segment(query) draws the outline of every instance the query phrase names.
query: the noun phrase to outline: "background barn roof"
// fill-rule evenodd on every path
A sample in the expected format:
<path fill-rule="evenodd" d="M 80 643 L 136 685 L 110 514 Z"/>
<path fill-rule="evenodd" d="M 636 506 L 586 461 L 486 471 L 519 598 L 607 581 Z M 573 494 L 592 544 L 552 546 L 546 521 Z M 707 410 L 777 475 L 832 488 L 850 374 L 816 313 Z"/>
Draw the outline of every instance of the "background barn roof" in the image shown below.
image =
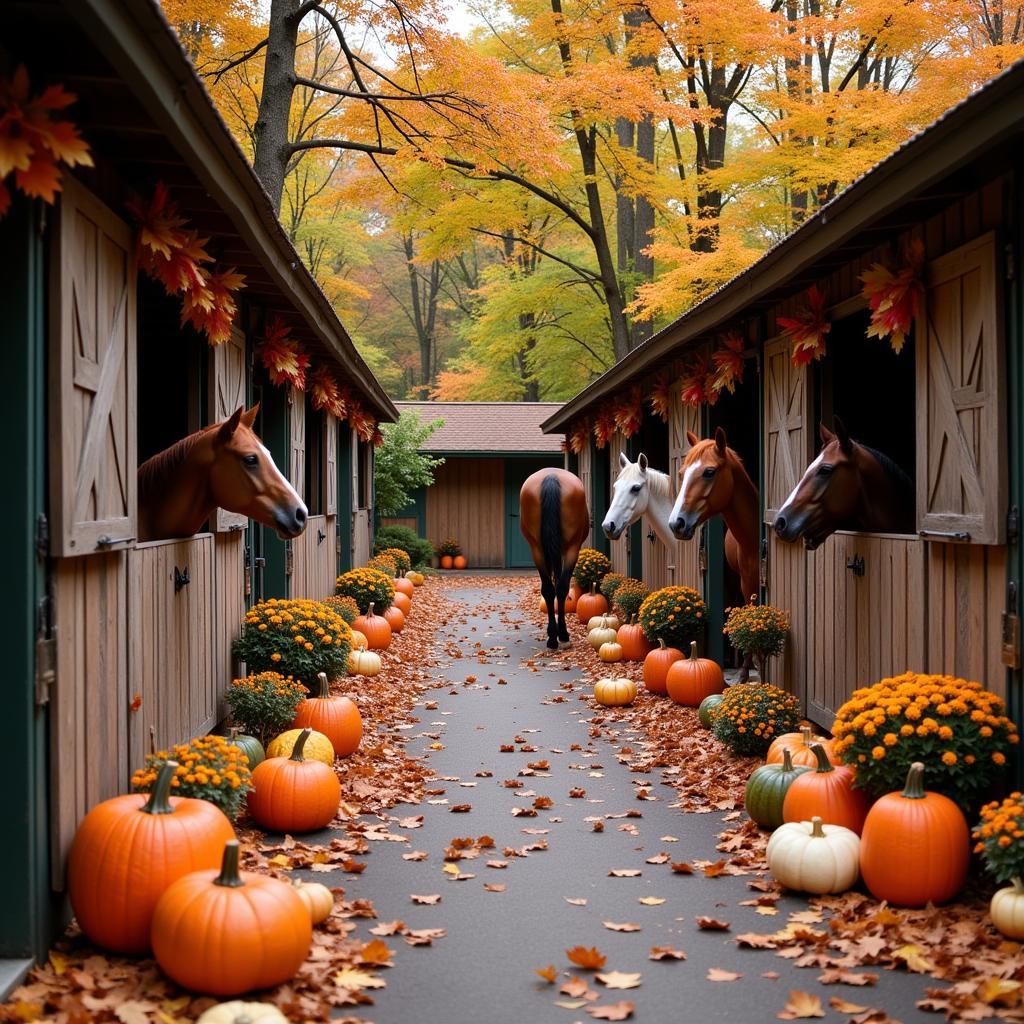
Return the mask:
<path fill-rule="evenodd" d="M 486 402 L 397 402 L 397 410 L 415 412 L 424 423 L 443 418 L 445 424 L 428 439 L 422 450 L 428 452 L 454 454 L 494 454 L 499 455 L 552 454 L 561 452 L 561 439 L 556 435 L 545 435 L 541 429 L 541 422 L 560 408 L 560 403 Z"/>

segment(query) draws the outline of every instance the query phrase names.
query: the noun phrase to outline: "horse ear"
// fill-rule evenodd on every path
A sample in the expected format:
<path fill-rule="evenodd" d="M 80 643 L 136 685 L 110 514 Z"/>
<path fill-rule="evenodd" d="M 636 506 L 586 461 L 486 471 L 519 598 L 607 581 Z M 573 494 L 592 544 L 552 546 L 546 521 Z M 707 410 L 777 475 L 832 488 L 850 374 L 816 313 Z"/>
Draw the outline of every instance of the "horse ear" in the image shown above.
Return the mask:
<path fill-rule="evenodd" d="M 692 431 L 687 430 L 686 437 L 688 442 L 691 447 L 698 443 L 699 439 Z"/>
<path fill-rule="evenodd" d="M 725 431 L 722 427 L 717 427 L 715 433 L 715 441 L 716 447 L 720 455 L 725 455 L 727 447 L 727 437 Z"/>
<path fill-rule="evenodd" d="M 243 415 L 244 407 L 240 406 L 232 415 L 231 417 L 222 423 L 218 432 L 218 441 L 225 443 L 231 439 L 238 427 Z"/>
<path fill-rule="evenodd" d="M 624 468 L 629 465 L 629 461 L 627 457 L 624 453 L 620 451 L 619 456 L 619 462 L 620 468 Z"/>
<path fill-rule="evenodd" d="M 242 424 L 251 430 L 254 423 L 260 407 L 260 403 L 257 402 L 251 409 L 243 413 L 241 420 Z"/>
<path fill-rule="evenodd" d="M 823 423 L 819 423 L 819 435 L 823 445 L 826 445 L 835 439 L 835 436 Z"/>
<path fill-rule="evenodd" d="M 852 442 L 848 432 L 839 416 L 833 416 L 833 421 L 835 436 L 838 438 L 842 452 L 848 455 L 852 452 Z"/>
<path fill-rule="evenodd" d="M 644 453 L 640 453 L 638 457 L 638 464 L 640 469 L 642 473 L 646 473 L 648 466 L 648 459 Z"/>

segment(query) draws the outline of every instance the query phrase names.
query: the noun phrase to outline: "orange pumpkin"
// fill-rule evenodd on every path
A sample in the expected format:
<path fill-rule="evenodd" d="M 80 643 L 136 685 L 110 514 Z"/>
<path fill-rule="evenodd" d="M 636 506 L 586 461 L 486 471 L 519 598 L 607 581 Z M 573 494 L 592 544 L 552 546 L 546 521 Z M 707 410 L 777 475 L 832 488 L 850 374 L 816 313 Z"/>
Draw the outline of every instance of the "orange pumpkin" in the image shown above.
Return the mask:
<path fill-rule="evenodd" d="M 617 632 L 617 641 L 622 648 L 624 661 L 643 661 L 651 650 L 651 645 L 647 640 L 639 623 L 630 622 L 620 626 Z"/>
<path fill-rule="evenodd" d="M 374 614 L 374 604 L 370 603 L 366 615 L 358 616 L 352 625 L 352 629 L 365 636 L 370 650 L 382 650 L 387 648 L 390 644 L 392 636 L 392 628 L 390 623 L 385 617 Z"/>
<path fill-rule="evenodd" d="M 815 744 L 821 745 L 832 763 L 838 765 L 842 763 L 840 758 L 834 752 L 833 741 L 825 737 L 814 735 L 811 727 L 805 726 L 797 732 L 782 734 L 770 744 L 766 757 L 766 764 L 782 763 L 785 749 L 789 748 L 793 764 L 814 767 L 817 763 L 816 755 L 811 748 Z"/>
<path fill-rule="evenodd" d="M 340 785 L 334 770 L 320 761 L 303 759 L 303 748 L 311 730 L 305 727 L 296 742 L 290 756 L 269 758 L 256 767 L 252 775 L 253 790 L 248 793 L 249 812 L 256 822 L 269 831 L 280 832 L 308 832 L 327 826 L 337 811 L 341 795 Z"/>
<path fill-rule="evenodd" d="M 393 599 L 393 606 L 401 610 L 401 611 L 406 618 L 411 612 L 412 602 L 410 597 L 406 594 L 397 590 Z"/>
<path fill-rule="evenodd" d="M 152 944 L 155 957 L 162 971 L 184 989 L 219 996 L 228 996 L 275 986 L 292 978 L 308 955 L 312 937 L 311 914 L 304 901 L 289 884 L 267 875 L 238 871 L 239 843 L 233 839 L 224 846 L 221 868 L 190 873 L 174 882 L 161 896 L 152 921 Z"/>
<path fill-rule="evenodd" d="M 453 557 L 453 567 L 457 570 L 463 570 L 467 568 L 468 564 L 467 558 L 460 554 Z"/>
<path fill-rule="evenodd" d="M 592 617 L 605 613 L 608 609 L 608 601 L 602 594 L 598 593 L 596 584 L 592 584 L 591 592 L 578 598 L 576 602 L 576 613 L 581 623 L 587 624 Z"/>
<path fill-rule="evenodd" d="M 860 855 L 861 875 L 868 889 L 875 898 L 900 906 L 923 907 L 929 902 L 940 904 L 951 900 L 963 886 L 969 865 L 969 830 L 963 814 L 954 802 L 941 794 L 925 791 L 923 785 L 924 765 L 916 761 L 909 770 L 903 791 L 890 793 L 877 800 L 868 813 L 863 827 Z"/>
<path fill-rule="evenodd" d="M 667 693 L 666 675 L 671 665 L 683 658 L 682 652 L 677 649 L 667 647 L 663 640 L 659 638 L 659 646 L 650 652 L 644 659 L 643 674 L 644 682 L 647 690 L 653 693 L 663 695 Z"/>
<path fill-rule="evenodd" d="M 412 579 L 405 577 L 399 577 L 392 580 L 395 587 L 396 593 L 402 593 L 411 599 L 414 595 L 415 585 Z"/>
<path fill-rule="evenodd" d="M 724 677 L 720 666 L 711 659 L 697 657 L 697 641 L 691 641 L 689 657 L 677 660 L 668 669 L 666 676 L 666 690 L 672 700 L 685 706 L 698 707 L 706 697 L 724 692 Z"/>
<path fill-rule="evenodd" d="M 448 555 L 444 555 L 440 557 L 440 567 L 443 569 L 451 569 L 453 564 L 453 560 L 452 556 Z"/>
<path fill-rule="evenodd" d="M 168 797 L 178 764 L 170 760 L 162 766 L 151 793 L 119 796 L 93 806 L 79 825 L 70 850 L 68 865 L 68 892 L 74 913 L 84 934 L 96 944 L 116 953 L 141 954 L 149 950 L 151 918 L 158 900 L 168 885 L 190 872 L 217 866 L 225 842 L 234 838 L 233 828 L 225 815 L 211 803 L 200 799 Z"/>
<path fill-rule="evenodd" d="M 397 605 L 393 604 L 383 612 L 383 617 L 390 626 L 393 634 L 397 634 L 402 631 L 405 625 L 405 615 Z"/>
<path fill-rule="evenodd" d="M 575 604 L 582 595 L 583 593 L 582 589 L 576 580 L 573 577 L 570 584 L 569 596 L 575 605 Z"/>
<path fill-rule="evenodd" d="M 856 776 L 849 766 L 835 766 L 829 761 L 826 750 L 821 744 L 815 743 L 811 748 L 816 760 L 816 770 L 800 774 L 790 785 L 783 804 L 783 821 L 788 822 L 810 821 L 817 815 L 825 824 L 840 825 L 860 835 L 870 803 L 863 791 L 852 787 Z"/>
<path fill-rule="evenodd" d="M 348 756 L 357 749 L 362 737 L 362 725 L 361 716 L 357 706 L 348 696 L 331 697 L 329 680 L 325 673 L 318 673 L 319 689 L 318 696 L 304 700 L 299 706 L 292 724 L 293 728 L 309 728 L 328 737 L 338 758 Z"/>
<path fill-rule="evenodd" d="M 564 612 L 566 616 L 572 614 L 576 609 L 576 600 L 571 589 L 569 593 L 566 597 L 564 604 Z M 547 605 L 545 599 L 541 597 L 539 603 L 541 613 L 547 615 Z"/>

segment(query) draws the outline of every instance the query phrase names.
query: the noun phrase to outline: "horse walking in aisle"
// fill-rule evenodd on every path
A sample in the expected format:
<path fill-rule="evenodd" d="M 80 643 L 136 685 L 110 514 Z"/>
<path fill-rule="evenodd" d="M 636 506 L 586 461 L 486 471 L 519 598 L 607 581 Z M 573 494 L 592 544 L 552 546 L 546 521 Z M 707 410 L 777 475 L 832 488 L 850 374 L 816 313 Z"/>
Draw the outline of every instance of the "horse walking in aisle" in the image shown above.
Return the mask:
<path fill-rule="evenodd" d="M 619 454 L 620 471 L 614 483 L 611 503 L 601 526 L 605 534 L 610 540 L 617 540 L 626 530 L 645 515 L 653 531 L 670 549 L 675 540 L 670 527 L 670 521 L 674 499 L 672 484 L 668 474 L 650 467 L 646 456 L 641 452 L 636 463 L 631 462 L 623 452 Z"/>
<path fill-rule="evenodd" d="M 198 532 L 217 507 L 244 515 L 274 529 L 282 540 L 294 538 L 304 531 L 308 510 L 252 429 L 258 407 L 245 411 L 241 406 L 228 420 L 197 431 L 147 460 L 138 468 L 138 533 L 141 541 L 188 537 Z"/>
<path fill-rule="evenodd" d="M 834 433 L 821 424 L 820 433 L 823 447 L 781 507 L 773 524 L 776 533 L 783 541 L 794 542 L 802 539 L 807 550 L 814 550 L 836 530 L 902 533 L 914 532 L 915 496 L 912 480 L 889 456 L 851 439 L 842 421 L 834 416 Z"/>
<path fill-rule="evenodd" d="M 687 438 L 691 446 L 686 455 L 680 472 L 681 486 L 670 516 L 670 528 L 677 539 L 690 540 L 700 525 L 715 515 L 721 515 L 726 524 L 725 553 L 727 563 L 739 578 L 743 603 L 757 599 L 759 584 L 759 494 L 737 453 L 727 445 L 726 432 L 719 426 L 713 438 L 701 440 L 688 430 Z"/>
<path fill-rule="evenodd" d="M 541 580 L 541 590 L 548 612 L 547 647 L 552 650 L 570 642 L 565 615 L 565 602 L 580 550 L 590 531 L 590 517 L 583 485 L 577 476 L 563 469 L 545 468 L 534 473 L 525 480 L 520 493 L 520 529 L 529 546 Z"/>

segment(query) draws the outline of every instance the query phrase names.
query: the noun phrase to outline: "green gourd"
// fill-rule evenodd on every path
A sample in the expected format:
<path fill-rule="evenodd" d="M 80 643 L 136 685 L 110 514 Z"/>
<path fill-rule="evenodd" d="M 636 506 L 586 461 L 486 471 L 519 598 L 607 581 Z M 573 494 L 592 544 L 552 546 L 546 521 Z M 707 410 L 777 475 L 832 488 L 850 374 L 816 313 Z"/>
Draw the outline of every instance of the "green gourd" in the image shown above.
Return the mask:
<path fill-rule="evenodd" d="M 755 770 L 748 779 L 745 791 L 745 804 L 748 814 L 760 827 L 770 830 L 778 828 L 784 821 L 783 806 L 786 795 L 792 782 L 801 774 L 811 771 L 809 766 L 793 765 L 788 746 L 783 753 L 783 760 L 781 764 L 765 764 Z"/>
<path fill-rule="evenodd" d="M 701 702 L 698 709 L 698 717 L 701 724 L 705 729 L 710 729 L 713 721 L 712 717 L 714 709 L 722 702 L 724 694 L 713 694 L 704 698 Z"/>
<path fill-rule="evenodd" d="M 266 755 L 263 746 L 257 738 L 241 733 L 237 727 L 232 727 L 227 738 L 230 743 L 238 747 L 248 757 L 248 767 L 250 771 L 265 759 Z"/>

